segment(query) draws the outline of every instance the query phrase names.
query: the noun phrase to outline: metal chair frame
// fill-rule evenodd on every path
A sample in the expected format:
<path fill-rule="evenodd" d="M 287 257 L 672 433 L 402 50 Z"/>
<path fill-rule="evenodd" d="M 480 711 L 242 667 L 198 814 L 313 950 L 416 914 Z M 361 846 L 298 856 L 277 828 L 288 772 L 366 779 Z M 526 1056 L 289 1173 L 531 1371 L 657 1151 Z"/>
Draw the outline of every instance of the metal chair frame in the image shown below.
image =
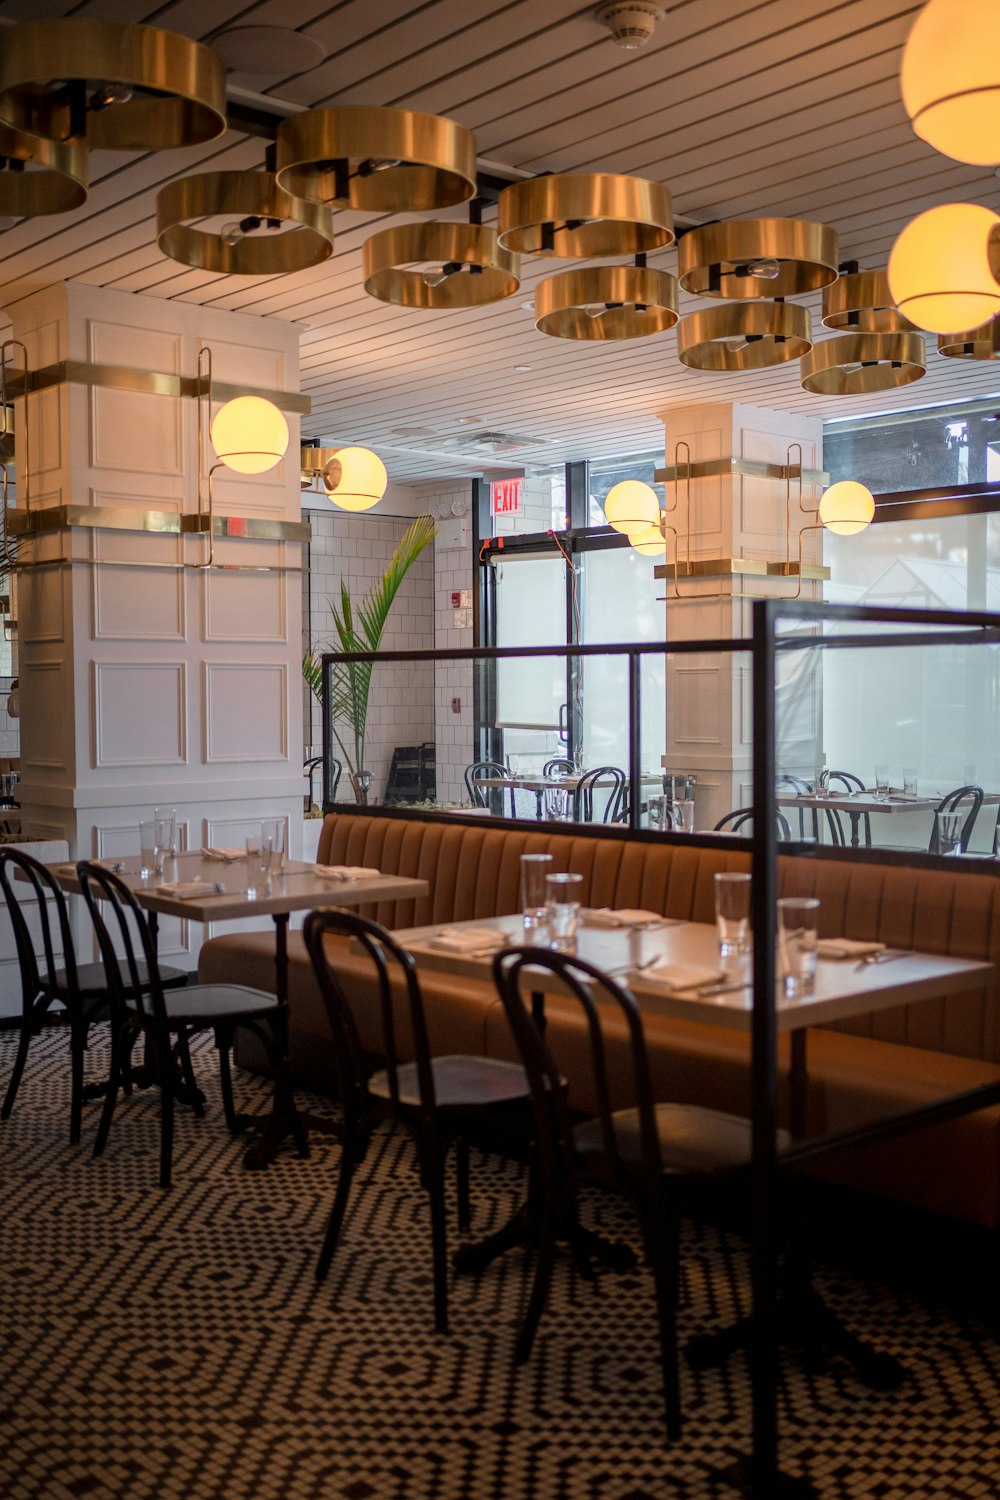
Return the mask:
<path fill-rule="evenodd" d="M 752 822 L 754 815 L 754 808 L 745 808 L 732 811 L 719 820 L 714 827 L 714 831 L 726 831 L 727 826 L 731 825 L 731 831 L 735 833 L 747 822 Z M 790 826 L 786 818 L 780 810 L 776 810 L 776 820 L 779 839 L 790 841 L 792 836 Z"/>
<path fill-rule="evenodd" d="M 940 813 L 957 811 L 964 800 L 971 801 L 971 807 L 963 825 L 960 841 L 960 849 L 964 854 L 971 839 L 975 823 L 984 800 L 983 788 L 973 783 L 954 790 L 942 798 L 934 812 L 934 819 L 927 852 L 934 854 L 938 852 L 937 841 L 938 828 L 937 817 Z"/>
<path fill-rule="evenodd" d="M 484 759 L 468 764 L 464 772 L 464 779 L 472 805 L 490 809 L 490 789 L 477 786 L 475 779 L 477 775 L 508 778 L 512 774 L 508 766 L 499 761 Z M 512 818 L 516 816 L 515 805 L 515 788 L 497 788 L 500 796 L 500 805 L 502 814 L 504 792 L 509 791 Z"/>
<path fill-rule="evenodd" d="M 605 824 L 619 822 L 627 794 L 627 777 L 621 768 L 609 764 L 586 770 L 580 777 L 576 789 L 576 815 L 578 821 L 594 822 L 594 791 L 600 789 L 597 784 L 603 779 L 611 778 L 612 784 L 601 821 Z"/>

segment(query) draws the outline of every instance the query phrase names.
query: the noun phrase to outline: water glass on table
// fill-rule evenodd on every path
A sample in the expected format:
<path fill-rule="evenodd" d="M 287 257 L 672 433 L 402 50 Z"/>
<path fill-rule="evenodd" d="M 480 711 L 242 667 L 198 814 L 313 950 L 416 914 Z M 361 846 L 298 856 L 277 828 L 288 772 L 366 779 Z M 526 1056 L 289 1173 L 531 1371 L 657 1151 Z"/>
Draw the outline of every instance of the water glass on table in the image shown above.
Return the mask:
<path fill-rule="evenodd" d="M 815 987 L 817 955 L 819 899 L 804 897 L 780 898 L 777 903 L 778 921 L 778 946 L 780 970 L 784 991 L 787 996 L 792 996 L 812 993 Z"/>
<path fill-rule="evenodd" d="M 902 791 L 905 796 L 916 798 L 918 794 L 918 786 L 917 771 L 916 767 L 910 767 L 904 766 L 902 772 Z"/>
<path fill-rule="evenodd" d="M 583 884 L 583 876 L 575 873 L 554 873 L 546 876 L 547 909 L 551 946 L 555 949 L 573 952 L 575 947 Z"/>
<path fill-rule="evenodd" d="M 555 858 L 550 854 L 539 853 L 522 855 L 520 861 L 520 902 L 525 932 L 546 941 L 548 927 L 546 877 L 552 870 Z"/>
<path fill-rule="evenodd" d="M 714 876 L 716 922 L 720 956 L 724 958 L 737 957 L 750 952 L 750 920 L 751 876 L 745 873 L 725 872 Z"/>
<path fill-rule="evenodd" d="M 271 853 L 265 850 L 264 827 L 263 822 L 255 833 L 247 835 L 245 840 L 246 860 L 246 897 L 251 900 L 271 894 Z"/>
<path fill-rule="evenodd" d="M 946 856 L 959 856 L 962 852 L 962 838 L 965 822 L 968 812 L 968 808 L 957 811 L 936 811 L 934 815 L 934 825 L 931 842 L 931 852 Z"/>
<path fill-rule="evenodd" d="M 177 815 L 175 809 L 156 807 L 153 816 L 158 826 L 158 841 L 166 858 L 175 858 L 177 851 Z"/>
<path fill-rule="evenodd" d="M 283 872 L 286 853 L 286 822 L 281 818 L 263 820 L 261 827 L 261 849 L 262 859 L 266 861 L 270 874 L 280 876 Z"/>
<path fill-rule="evenodd" d="M 544 789 L 544 814 L 547 821 L 567 821 L 570 817 L 571 791 L 566 787 L 555 786 Z"/>
<path fill-rule="evenodd" d="M 875 797 L 879 800 L 884 801 L 888 799 L 890 787 L 889 765 L 880 763 L 875 765 Z"/>
<path fill-rule="evenodd" d="M 155 818 L 141 821 L 139 826 L 140 842 L 140 877 L 146 881 L 154 875 L 162 876 L 164 872 L 164 849 L 158 838 L 163 826 Z"/>
<path fill-rule="evenodd" d="M 694 833 L 695 804 L 693 798 L 683 800 L 675 800 L 670 803 L 669 813 L 671 830 L 676 833 Z"/>

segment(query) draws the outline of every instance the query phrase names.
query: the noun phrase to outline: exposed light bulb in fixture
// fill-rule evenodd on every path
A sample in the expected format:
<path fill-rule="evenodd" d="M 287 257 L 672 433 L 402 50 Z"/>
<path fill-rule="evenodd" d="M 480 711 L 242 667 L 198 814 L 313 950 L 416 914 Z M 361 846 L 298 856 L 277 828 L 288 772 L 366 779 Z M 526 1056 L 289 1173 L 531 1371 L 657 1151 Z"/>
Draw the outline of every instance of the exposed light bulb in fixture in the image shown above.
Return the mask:
<path fill-rule="evenodd" d="M 723 340 L 723 345 L 727 352 L 735 354 L 745 349 L 748 345 L 748 341 L 744 338 Z"/>
<path fill-rule="evenodd" d="M 608 310 L 604 304 L 593 304 L 588 306 L 584 309 L 588 317 L 592 319 L 597 319 L 603 317 L 606 311 Z"/>
<path fill-rule="evenodd" d="M 371 170 L 374 172 L 380 172 L 401 166 L 400 159 L 390 159 L 372 159 L 371 164 Z"/>
<path fill-rule="evenodd" d="M 234 247 L 240 244 L 244 238 L 244 232 L 240 224 L 235 220 L 224 225 L 220 232 L 220 237 L 227 246 Z"/>
<path fill-rule="evenodd" d="M 448 279 L 448 275 L 443 268 L 439 271 L 429 270 L 423 273 L 422 280 L 427 287 L 432 289 L 440 286 Z"/>
<path fill-rule="evenodd" d="M 95 109 L 101 109 L 115 105 L 127 103 L 133 99 L 133 89 L 126 84 L 112 83 L 105 83 L 97 88 L 92 96 L 92 104 Z"/>
<path fill-rule="evenodd" d="M 748 274 L 756 279 L 767 280 L 775 280 L 780 276 L 781 270 L 780 264 L 775 259 L 762 259 L 748 264 Z"/>

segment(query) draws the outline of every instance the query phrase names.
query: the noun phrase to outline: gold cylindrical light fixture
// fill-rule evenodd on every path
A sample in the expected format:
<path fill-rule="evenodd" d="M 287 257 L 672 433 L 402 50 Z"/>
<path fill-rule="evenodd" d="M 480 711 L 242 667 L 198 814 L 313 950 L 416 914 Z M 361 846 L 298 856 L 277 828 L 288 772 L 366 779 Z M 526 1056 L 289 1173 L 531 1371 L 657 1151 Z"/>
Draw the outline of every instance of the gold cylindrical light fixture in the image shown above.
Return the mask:
<path fill-rule="evenodd" d="M 28 21 L 5 30 L 0 57 L 0 119 L 16 129 L 62 143 L 84 140 L 93 150 L 156 150 L 196 145 L 213 139 L 226 131 L 225 69 L 213 50 L 181 34 L 149 26 L 79 18 Z"/>
<path fill-rule="evenodd" d="M 868 394 L 901 387 L 922 378 L 926 372 L 926 351 L 923 339 L 918 333 L 860 333 L 839 335 L 816 344 L 801 362 L 801 385 L 809 393 L 839 396 Z"/>
<path fill-rule="evenodd" d="M 193 175 L 171 182 L 157 194 L 157 244 L 163 253 L 183 264 L 218 274 L 285 275 L 320 264 L 332 254 L 334 240 L 333 215 L 329 207 L 297 198 L 278 187 L 274 174 L 263 171 L 219 171 Z M 222 216 L 232 219 L 218 234 L 195 226 L 194 221 Z M 281 224 L 294 226 L 282 231 Z"/>
<path fill-rule="evenodd" d="M 8 165 L 0 174 L 0 216 L 31 217 L 70 211 L 81 206 L 88 196 L 88 155 L 86 146 L 78 143 L 60 144 L 35 136 L 28 136 L 0 124 L 0 156 L 6 159 Z"/>
<path fill-rule="evenodd" d="M 1000 317 L 978 328 L 953 334 L 945 334 L 938 337 L 938 352 L 946 357 L 984 361 L 1000 359 Z"/>
<path fill-rule="evenodd" d="M 277 134 L 277 175 L 280 186 L 294 195 L 340 207 L 387 212 L 424 211 L 447 207 L 469 200 L 476 192 L 476 147 L 473 133 L 448 118 L 403 109 L 360 106 L 311 109 L 283 120 Z"/>
<path fill-rule="evenodd" d="M 662 184 L 638 177 L 605 173 L 559 173 L 514 183 L 500 192 L 498 202 L 498 227 L 502 246 L 519 253 L 574 258 L 641 254 L 668 246 L 675 241 L 669 189 Z"/>
<path fill-rule="evenodd" d="M 363 245 L 363 275 L 365 291 L 379 300 L 399 306 L 424 309 L 469 307 L 492 303 L 510 296 L 520 288 L 519 256 L 500 247 L 495 229 L 475 224 L 427 221 L 395 226 L 371 236 Z M 430 269 L 418 270 L 412 267 L 432 263 Z"/>
<path fill-rule="evenodd" d="M 661 332 L 674 326 L 678 320 L 675 279 L 667 273 L 642 266 L 608 266 L 563 272 L 540 281 L 535 288 L 536 329 L 544 333 L 565 339 L 608 341 L 641 337 Z"/>
<path fill-rule="evenodd" d="M 682 288 L 696 295 L 738 299 L 772 299 L 819 290 L 837 278 L 839 261 L 838 237 L 834 230 L 818 222 L 778 218 L 719 221 L 684 233 L 679 241 L 679 278 Z"/>
<path fill-rule="evenodd" d="M 740 371 L 777 365 L 805 355 L 812 346 L 810 319 L 806 309 L 795 304 L 777 302 L 727 303 L 702 309 L 682 317 L 678 329 L 678 352 L 681 362 L 692 368 L 719 371 Z"/>
<path fill-rule="evenodd" d="M 890 293 L 887 273 L 884 268 L 844 274 L 824 288 L 822 321 L 825 326 L 836 331 L 887 333 L 914 331 L 915 326 L 897 310 Z"/>

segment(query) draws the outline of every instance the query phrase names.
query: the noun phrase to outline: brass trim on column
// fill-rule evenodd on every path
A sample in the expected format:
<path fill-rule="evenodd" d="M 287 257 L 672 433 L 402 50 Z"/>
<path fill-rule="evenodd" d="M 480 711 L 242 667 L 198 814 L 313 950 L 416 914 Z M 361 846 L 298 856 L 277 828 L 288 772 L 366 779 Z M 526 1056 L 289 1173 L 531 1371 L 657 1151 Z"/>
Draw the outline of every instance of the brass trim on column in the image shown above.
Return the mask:
<path fill-rule="evenodd" d="M 404 109 L 361 106 L 315 108 L 284 119 L 277 131 L 277 180 L 282 189 L 295 195 L 334 206 L 386 212 L 423 211 L 447 207 L 469 200 L 476 192 L 476 148 L 474 135 L 451 119 Z"/>
<path fill-rule="evenodd" d="M 737 299 L 772 299 L 819 290 L 837 278 L 840 257 L 836 230 L 817 222 L 782 218 L 765 218 L 721 221 L 684 232 L 679 243 L 679 278 L 682 288 L 697 295 Z M 751 275 L 751 268 L 773 264 L 777 274 L 771 276 Z"/>
<path fill-rule="evenodd" d="M 678 470 L 676 465 L 654 470 L 654 482 L 666 484 L 676 483 L 679 478 L 697 479 L 716 476 L 731 477 L 736 476 L 787 481 L 791 478 L 799 478 L 800 471 L 798 467 L 761 460 L 732 457 L 694 461 Z M 805 468 L 801 470 L 802 483 L 810 485 L 828 485 L 830 478 L 828 471 Z"/>
<path fill-rule="evenodd" d="M 883 333 L 914 332 L 916 327 L 895 308 L 889 288 L 886 269 L 880 269 L 842 275 L 824 288 L 822 322 L 829 329 L 842 331 Z"/>
<path fill-rule="evenodd" d="M 514 183 L 500 192 L 498 202 L 498 226 L 501 245 L 514 252 L 567 258 L 642 254 L 671 245 L 675 239 L 669 188 L 664 185 L 644 178 L 606 173 L 559 173 Z"/>
<path fill-rule="evenodd" d="M 937 347 L 940 354 L 950 358 L 984 361 L 1000 359 L 1000 317 L 978 328 L 954 334 L 938 336 Z"/>
<path fill-rule="evenodd" d="M 0 123 L 0 156 L 24 164 L 25 170 L 11 170 L 9 166 L 0 173 L 0 214 L 16 217 L 31 217 L 70 211 L 79 207 L 86 201 L 88 189 L 88 154 L 85 146 L 78 143 L 62 144 L 23 134 Z"/>
<path fill-rule="evenodd" d="M 202 393 L 198 376 L 185 376 L 170 372 L 151 371 L 79 361 L 63 360 L 29 373 L 26 379 L 11 378 L 7 383 L 8 398 L 23 396 L 26 391 L 34 393 L 69 383 L 148 394 L 195 399 Z M 213 381 L 213 397 L 222 403 L 243 395 L 256 395 L 268 400 L 282 411 L 309 416 L 313 401 L 308 394 Z"/>
<path fill-rule="evenodd" d="M 80 18 L 61 18 L 24 22 L 4 31 L 0 58 L 0 118 L 14 128 L 58 142 L 85 141 L 94 150 L 157 150 L 196 145 L 219 137 L 226 129 L 225 69 L 212 49 L 178 33 L 150 26 Z M 103 88 L 120 91 L 121 98 L 102 101 L 99 96 Z"/>
<path fill-rule="evenodd" d="M 365 292 L 376 299 L 399 306 L 424 309 L 470 307 L 496 302 L 514 294 L 520 286 L 520 257 L 500 247 L 495 229 L 475 224 L 426 221 L 391 227 L 370 237 L 363 246 L 363 275 Z M 439 273 L 425 273 L 405 268 L 420 262 L 436 262 L 441 268 Z"/>
<path fill-rule="evenodd" d="M 622 340 L 655 334 L 671 328 L 677 323 L 676 280 L 668 274 L 652 268 L 631 266 L 607 266 L 562 272 L 538 282 L 535 291 L 536 328 L 541 332 L 557 337 L 580 340 Z"/>
<path fill-rule="evenodd" d="M 812 348 L 809 312 L 796 304 L 776 302 L 743 302 L 705 308 L 687 315 L 681 319 L 678 329 L 678 353 L 681 363 L 696 369 L 719 371 L 741 371 L 778 365 L 800 357 Z"/>
<path fill-rule="evenodd" d="M 901 387 L 922 378 L 926 372 L 926 351 L 923 338 L 918 333 L 861 333 L 840 335 L 818 343 L 801 361 L 801 385 L 811 394 L 838 395 L 868 394 Z"/>
<path fill-rule="evenodd" d="M 172 535 L 205 535 L 208 531 L 208 516 L 204 513 L 180 513 L 173 511 L 143 510 L 137 507 L 91 506 L 71 503 L 28 512 L 22 509 L 10 510 L 9 527 L 12 535 L 24 537 L 73 529 L 103 529 L 138 533 Z M 212 517 L 212 536 L 234 540 L 296 542 L 308 542 L 312 536 L 309 522 L 254 517 L 216 516 Z"/>
<path fill-rule="evenodd" d="M 332 254 L 334 243 L 333 211 L 324 205 L 292 196 L 278 186 L 274 174 L 263 171 L 218 171 L 192 175 L 169 183 L 157 195 L 157 243 L 162 253 L 183 264 L 218 274 L 275 275 L 289 274 L 319 265 Z M 270 227 L 261 235 L 242 232 L 237 243 L 230 243 L 221 235 L 196 226 L 190 221 L 215 216 L 227 216 L 238 222 L 250 218 L 278 221 L 295 226 L 286 230 Z"/>

